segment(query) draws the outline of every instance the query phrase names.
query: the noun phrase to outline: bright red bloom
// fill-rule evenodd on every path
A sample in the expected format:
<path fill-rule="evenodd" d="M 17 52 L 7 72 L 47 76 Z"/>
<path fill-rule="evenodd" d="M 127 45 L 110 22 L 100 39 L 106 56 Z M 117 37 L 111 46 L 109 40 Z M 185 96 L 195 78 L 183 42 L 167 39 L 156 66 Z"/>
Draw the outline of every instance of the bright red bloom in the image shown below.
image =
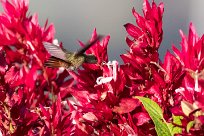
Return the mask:
<path fill-rule="evenodd" d="M 4 135 L 34 135 L 38 134 L 41 135 L 54 133 L 59 134 L 67 133 L 71 131 L 64 127 L 71 124 L 68 109 L 61 110 L 64 105 L 61 105 L 60 88 L 64 85 L 68 85 L 72 83 L 73 79 L 69 79 L 65 80 L 69 74 L 66 70 L 49 69 L 44 67 L 43 64 L 49 54 L 46 53 L 42 42 L 46 41 L 49 42 L 53 40 L 55 31 L 53 25 L 47 26 L 47 21 L 44 27 L 41 27 L 38 22 L 37 14 L 30 16 L 27 15 L 28 7 L 28 0 L 14 0 L 10 2 L 7 0 L 3 0 L 2 4 L 5 12 L 0 15 L 0 81 L 0 91 L 1 95 L 0 100 L 1 105 L 0 108 L 1 112 L 0 116 L 1 124 L 0 122 L 1 133 Z M 47 120 L 43 118 L 44 114 L 39 111 L 46 107 L 48 107 L 52 112 L 47 114 L 47 117 L 56 115 L 48 121 L 49 125 L 47 124 Z M 67 92 L 62 95 L 67 98 L 69 92 Z M 58 95 L 58 99 L 54 98 Z M 58 106 L 55 106 L 56 102 Z M 58 129 L 60 125 L 61 129 Z"/>
<path fill-rule="evenodd" d="M 188 125 L 186 124 L 193 120 L 195 121 L 195 125 L 191 129 L 191 133 L 196 135 L 198 134 L 202 134 L 204 133 L 199 131 L 203 129 L 204 125 L 203 119 L 204 107 L 203 102 L 204 104 L 204 94 L 203 96 L 204 87 L 203 83 L 204 83 L 203 73 L 204 65 L 203 61 L 204 59 L 204 53 L 203 46 L 204 48 L 203 40 L 204 42 L 204 37 L 198 37 L 194 27 L 191 22 L 189 29 L 189 33 L 188 37 L 185 36 L 181 30 L 180 32 L 182 39 L 181 44 L 181 48 L 182 47 L 180 52 L 176 47 L 173 46 L 173 50 L 182 68 L 183 72 L 185 72 L 185 76 L 183 80 L 182 79 L 182 84 L 176 89 L 174 94 L 176 95 L 177 106 L 175 106 L 172 110 L 173 114 L 186 116 L 188 117 L 183 120 L 184 123 L 181 125 Z M 200 114 L 190 116 L 190 113 L 191 114 L 196 111 L 197 109 Z M 187 109 L 185 108 L 189 108 L 189 114 L 187 114 Z M 195 106 L 190 106 L 193 105 Z"/>
<path fill-rule="evenodd" d="M 186 37 L 183 33 L 184 32 L 180 31 L 182 39 L 181 46 L 182 48 L 180 52 L 177 48 L 173 47 L 174 53 L 175 53 L 177 58 L 181 64 L 183 68 L 186 73 L 186 75 L 183 82 L 183 86 L 181 86 L 185 88 L 182 92 L 181 89 L 179 89 L 177 91 L 183 94 L 184 99 L 190 102 L 192 102 L 198 100 L 201 102 L 199 103 L 203 103 L 203 98 L 202 100 L 203 94 L 202 96 L 204 86 L 203 85 L 204 77 L 203 79 L 204 61 L 203 63 L 204 57 L 204 53 L 203 46 L 204 37 L 202 36 L 201 38 L 197 36 L 195 29 L 192 24 L 190 24 L 188 40 Z M 185 95 L 185 91 L 183 91 L 187 89 L 188 91 L 191 95 L 187 95 L 187 92 Z"/>
<path fill-rule="evenodd" d="M 135 59 L 139 64 L 146 63 L 150 58 L 152 62 L 153 61 L 157 61 L 158 59 L 158 54 L 157 52 L 162 40 L 163 33 L 162 26 L 162 19 L 164 7 L 162 2 L 157 8 L 157 5 L 153 2 L 151 7 L 148 1 L 144 0 L 144 1 L 143 9 L 144 17 L 141 16 L 135 11 L 134 7 L 132 11 L 136 19 L 137 26 L 134 25 L 129 23 L 125 25 L 124 25 L 128 33 L 133 39 L 128 38 L 127 36 L 126 41 L 129 47 L 130 47 L 130 51 L 129 56 L 130 54 L 133 58 L 133 54 L 140 58 L 135 58 Z M 123 60 L 126 62 L 124 57 L 122 55 Z"/>
<path fill-rule="evenodd" d="M 122 67 L 129 78 L 130 79 L 129 86 L 131 86 L 132 90 L 142 90 L 140 91 L 134 91 L 135 95 L 139 95 L 143 96 L 150 93 L 151 95 L 156 93 L 154 93 L 148 92 L 149 88 L 151 88 L 154 74 L 155 73 L 151 73 L 156 70 L 154 65 L 153 64 L 153 63 L 157 63 L 159 60 L 158 48 L 159 48 L 162 38 L 163 34 L 162 25 L 163 7 L 163 3 L 159 4 L 159 6 L 156 5 L 155 2 L 152 2 L 152 6 L 150 6 L 149 1 L 145 0 L 144 1 L 143 9 L 144 17 L 140 16 L 133 8 L 133 15 L 135 16 L 136 20 L 137 26 L 134 25 L 129 23 L 125 25 L 125 27 L 129 35 L 126 39 L 126 41 L 129 47 L 130 47 L 130 51 L 126 54 L 121 55 L 121 56 L 123 60 L 126 65 Z M 132 38 L 131 40 L 129 37 L 130 35 Z"/>
<path fill-rule="evenodd" d="M 143 17 L 133 9 L 132 12 L 136 19 L 136 26 L 132 24 L 128 23 L 125 26 L 126 30 L 129 35 L 126 39 L 127 43 L 131 50 L 126 54 L 122 54 L 121 57 L 125 64 L 121 67 L 127 75 L 128 79 L 126 84 L 130 89 L 130 90 L 133 95 L 146 96 L 157 102 L 162 105 L 164 100 L 162 94 L 161 88 L 165 83 L 162 76 L 158 71 L 159 67 L 158 66 L 159 58 L 158 49 L 161 43 L 163 35 L 162 25 L 163 9 L 164 11 L 163 3 L 161 3 L 157 6 L 153 1 L 151 6 L 147 0 L 144 0 L 143 9 L 144 17 Z M 144 131 L 146 127 L 153 128 L 153 125 L 146 122 L 150 120 L 149 116 L 143 116 L 143 118 L 132 118 L 138 125 L 139 130 L 138 134 L 144 135 L 150 133 L 155 133 L 154 131 L 150 132 Z M 141 108 L 137 108 L 136 112 L 132 116 L 136 117 L 139 115 L 146 115 L 145 110 Z"/>

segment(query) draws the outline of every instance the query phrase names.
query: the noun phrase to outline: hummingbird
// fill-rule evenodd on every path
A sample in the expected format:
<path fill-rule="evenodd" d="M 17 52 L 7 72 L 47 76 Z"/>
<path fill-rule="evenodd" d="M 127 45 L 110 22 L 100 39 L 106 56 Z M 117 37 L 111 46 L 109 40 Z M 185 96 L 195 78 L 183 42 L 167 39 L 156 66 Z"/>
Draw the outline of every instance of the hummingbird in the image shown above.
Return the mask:
<path fill-rule="evenodd" d="M 101 37 L 103 36 L 99 36 L 92 42 L 88 42 L 90 43 L 86 44 L 84 48 L 82 48 L 75 52 L 72 52 L 58 46 L 48 42 L 44 42 L 43 44 L 45 48 L 51 56 L 44 64 L 45 66 L 50 67 L 56 68 L 63 67 L 69 70 L 74 70 L 81 66 L 84 63 L 88 63 L 93 64 L 97 63 L 97 57 L 91 54 L 85 54 L 85 51 L 88 49 L 98 41 L 103 38 Z"/>

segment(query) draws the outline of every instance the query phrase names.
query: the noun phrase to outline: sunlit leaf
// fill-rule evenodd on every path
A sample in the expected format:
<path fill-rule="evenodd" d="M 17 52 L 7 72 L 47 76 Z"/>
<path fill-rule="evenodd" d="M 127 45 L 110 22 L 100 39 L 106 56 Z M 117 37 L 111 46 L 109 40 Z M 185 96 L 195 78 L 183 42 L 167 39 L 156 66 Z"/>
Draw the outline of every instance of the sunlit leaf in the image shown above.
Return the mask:
<path fill-rule="evenodd" d="M 155 125 L 155 128 L 158 136 L 173 136 L 172 131 L 172 126 L 170 129 L 166 121 L 164 120 L 162 110 L 157 103 L 148 98 L 137 96 L 135 98 L 139 99 L 142 103 L 145 108 L 149 114 Z"/>

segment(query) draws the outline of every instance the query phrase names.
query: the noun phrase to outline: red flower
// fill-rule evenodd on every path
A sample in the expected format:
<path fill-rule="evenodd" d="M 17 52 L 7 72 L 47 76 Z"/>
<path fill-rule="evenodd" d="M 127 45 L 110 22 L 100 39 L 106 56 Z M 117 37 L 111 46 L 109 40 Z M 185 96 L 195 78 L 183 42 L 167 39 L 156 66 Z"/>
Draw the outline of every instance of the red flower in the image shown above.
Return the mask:
<path fill-rule="evenodd" d="M 134 91 L 135 95 L 139 95 L 143 96 L 149 93 L 152 95 L 152 93 L 147 91 L 152 87 L 153 82 L 150 81 L 155 81 L 153 77 L 154 75 L 153 70 L 154 72 L 157 68 L 151 63 L 157 63 L 159 59 L 158 49 L 160 45 L 162 38 L 163 34 L 162 25 L 163 7 L 163 3 L 159 4 L 159 6 L 157 6 L 153 1 L 152 4 L 152 8 L 150 5 L 148 1 L 144 0 L 143 13 L 144 11 L 144 17 L 140 16 L 133 8 L 133 15 L 135 16 L 136 20 L 137 26 L 134 25 L 129 23 L 125 25 L 125 27 L 129 35 L 126 39 L 126 41 L 129 47 L 130 47 L 130 51 L 126 54 L 122 54 L 121 56 L 123 60 L 126 65 L 122 67 L 130 80 L 131 81 L 127 84 L 133 89 L 131 90 L 142 90 L 140 91 Z M 132 38 L 131 40 L 129 37 L 130 35 Z"/>
<path fill-rule="evenodd" d="M 154 0 L 150 6 L 149 0 L 144 0 L 144 4 L 143 9 L 144 17 L 140 16 L 133 8 L 132 12 L 136 19 L 136 25 L 129 23 L 124 25 L 128 34 L 126 41 L 130 49 L 128 53 L 120 55 L 125 63 L 121 65 L 116 61 L 108 61 L 107 46 L 111 36 L 106 36 L 100 41 L 94 42 L 94 45 L 87 50 L 85 54 L 93 54 L 98 60 L 96 64 L 90 64 L 84 63 L 81 68 L 74 71 L 68 71 L 63 68 L 48 68 L 43 65 L 49 56 L 42 43 L 45 42 L 53 42 L 54 36 L 54 25 L 47 26 L 47 22 L 43 28 L 38 24 L 37 14 L 30 16 L 27 15 L 28 7 L 28 0 L 12 0 L 11 2 L 6 0 L 2 1 L 4 11 L 0 16 L 0 135 L 88 135 L 114 135 L 118 136 L 137 135 L 156 135 L 155 127 L 145 108 L 141 104 L 138 100 L 134 99 L 135 96 L 142 96 L 147 97 L 158 103 L 162 110 L 164 118 L 170 123 L 174 124 L 172 115 L 184 116 L 181 120 L 181 124 L 177 126 L 182 128 L 182 134 L 187 135 L 202 135 L 204 126 L 204 116 L 203 75 L 204 71 L 203 52 L 203 37 L 198 37 L 191 23 L 188 38 L 181 32 L 182 41 L 180 50 L 173 46 L 174 55 L 167 51 L 165 58 L 163 63 L 159 61 L 159 56 L 158 49 L 161 43 L 163 34 L 162 25 L 163 8 L 163 3 L 156 5 Z M 89 42 L 95 41 L 98 36 L 95 28 Z M 188 131 L 186 128 L 192 121 L 194 124 Z M 85 45 L 79 41 L 80 46 Z"/>
<path fill-rule="evenodd" d="M 146 58 L 148 58 L 152 60 L 153 61 L 157 61 L 158 59 L 158 54 L 157 52 L 159 47 L 162 40 L 163 33 L 162 26 L 163 7 L 163 3 L 161 3 L 157 8 L 157 5 L 153 2 L 151 7 L 148 1 L 144 0 L 144 4 L 143 9 L 144 17 L 140 16 L 135 10 L 134 7 L 132 11 L 136 19 L 137 26 L 134 25 L 129 23 L 125 25 L 124 25 L 128 33 L 133 39 L 128 38 L 130 37 L 125 38 L 127 43 L 130 48 L 130 55 L 136 55 L 136 56 L 141 58 L 141 60 L 137 62 L 140 64 L 144 62 L 140 62 L 141 61 Z M 145 63 L 148 60 L 144 60 Z"/>
<path fill-rule="evenodd" d="M 204 127 L 203 122 L 204 124 L 202 117 L 203 119 L 204 108 L 203 110 L 204 104 L 203 106 L 204 101 L 203 88 L 204 88 L 203 83 L 204 82 L 203 73 L 204 66 L 203 59 L 204 61 L 203 43 L 204 37 L 198 37 L 194 27 L 193 26 L 191 22 L 189 29 L 189 33 L 188 37 L 185 36 L 181 30 L 180 33 L 182 38 L 181 47 L 182 47 L 180 52 L 176 47 L 173 46 L 173 48 L 175 55 L 179 62 L 182 68 L 185 73 L 185 76 L 183 80 L 181 85 L 175 91 L 176 98 L 177 104 L 172 110 L 173 114 L 187 116 L 187 118 L 183 119 L 183 124 L 181 125 L 188 125 L 186 124 L 193 120 L 195 121 L 195 126 L 191 128 L 191 133 L 197 135 L 197 134 L 201 134 L 200 130 Z M 199 116 L 195 116 L 193 113 L 197 111 L 202 114 L 195 114 Z M 187 108 L 189 113 L 187 115 Z M 186 133 L 186 131 L 183 132 Z M 193 105 L 195 106 L 190 106 Z M 199 128 L 198 126 L 199 123 Z"/>
<path fill-rule="evenodd" d="M 0 108 L 0 119 L 2 123 L 0 123 L 1 133 L 5 135 L 13 134 L 16 135 L 34 135 L 38 134 L 42 135 L 55 133 L 60 134 L 71 132 L 71 127 L 69 129 L 64 126 L 71 125 L 69 116 L 70 114 L 67 109 L 61 110 L 66 105 L 61 105 L 61 96 L 62 95 L 64 100 L 69 96 L 69 92 L 62 92 L 61 95 L 59 92 L 63 86 L 71 84 L 74 79 L 66 79 L 69 74 L 66 70 L 44 68 L 43 63 L 49 55 L 46 53 L 42 42 L 51 42 L 54 37 L 54 25 L 47 26 L 47 21 L 44 27 L 41 27 L 38 22 L 37 14 L 31 16 L 27 16 L 28 6 L 28 0 L 22 0 L 9 2 L 8 0 L 4 0 L 2 3 L 5 12 L 0 15 L 0 62 L 1 60 L 0 69 L 0 91 L 1 95 L 0 100 L 1 105 Z M 39 111 L 40 108 L 42 110 L 47 106 L 53 113 L 48 113 L 47 117 L 54 116 L 48 122 L 43 118 L 44 114 Z M 50 126 L 46 123 L 51 123 Z"/>
<path fill-rule="evenodd" d="M 191 102 L 195 101 L 199 99 L 200 102 L 200 99 L 202 104 L 203 102 L 203 101 L 201 97 L 203 97 L 202 93 L 203 91 L 203 83 L 204 79 L 203 76 L 204 62 L 203 64 L 204 57 L 204 53 L 202 47 L 203 47 L 203 43 L 204 37 L 199 38 L 196 33 L 194 28 L 192 24 L 190 24 L 188 40 L 185 36 L 182 31 L 180 31 L 182 38 L 181 47 L 182 47 L 181 51 L 174 47 L 173 49 L 175 54 L 176 54 L 177 59 L 178 59 L 186 73 L 186 75 L 184 79 L 182 87 L 184 88 L 182 92 L 181 90 L 183 89 L 178 89 L 177 92 L 179 92 L 183 94 L 184 99 L 190 102 Z M 188 91 L 191 95 L 188 96 L 187 93 Z M 187 90 L 186 95 L 184 94 L 185 92 L 184 90 Z"/>

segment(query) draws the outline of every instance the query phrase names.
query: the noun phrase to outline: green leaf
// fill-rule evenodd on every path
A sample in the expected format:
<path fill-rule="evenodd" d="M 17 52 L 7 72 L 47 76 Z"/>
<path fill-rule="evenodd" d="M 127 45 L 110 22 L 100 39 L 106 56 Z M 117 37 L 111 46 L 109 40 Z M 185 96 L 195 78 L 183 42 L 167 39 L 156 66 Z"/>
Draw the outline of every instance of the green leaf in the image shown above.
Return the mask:
<path fill-rule="evenodd" d="M 188 134 L 191 128 L 192 128 L 195 123 L 195 121 L 190 121 L 187 125 L 187 127 L 186 127 Z"/>
<path fill-rule="evenodd" d="M 167 123 L 163 117 L 162 109 L 161 109 L 157 103 L 148 98 L 137 96 L 135 98 L 139 99 L 142 103 L 145 108 L 153 121 L 154 122 L 156 131 L 158 136 L 173 136 L 173 129 L 172 131 L 173 126 L 172 124 L 170 125 Z"/>
<path fill-rule="evenodd" d="M 178 125 L 182 125 L 181 119 L 182 121 L 183 117 L 184 116 L 174 116 L 173 114 L 173 123 Z"/>
<path fill-rule="evenodd" d="M 182 132 L 182 128 L 177 126 L 175 126 L 171 123 L 169 123 L 167 124 L 171 131 L 172 136 L 173 135 L 177 134 L 181 134 Z M 173 123 L 178 125 L 182 125 L 181 119 L 183 119 L 183 117 L 181 116 L 174 116 L 173 114 Z"/>

